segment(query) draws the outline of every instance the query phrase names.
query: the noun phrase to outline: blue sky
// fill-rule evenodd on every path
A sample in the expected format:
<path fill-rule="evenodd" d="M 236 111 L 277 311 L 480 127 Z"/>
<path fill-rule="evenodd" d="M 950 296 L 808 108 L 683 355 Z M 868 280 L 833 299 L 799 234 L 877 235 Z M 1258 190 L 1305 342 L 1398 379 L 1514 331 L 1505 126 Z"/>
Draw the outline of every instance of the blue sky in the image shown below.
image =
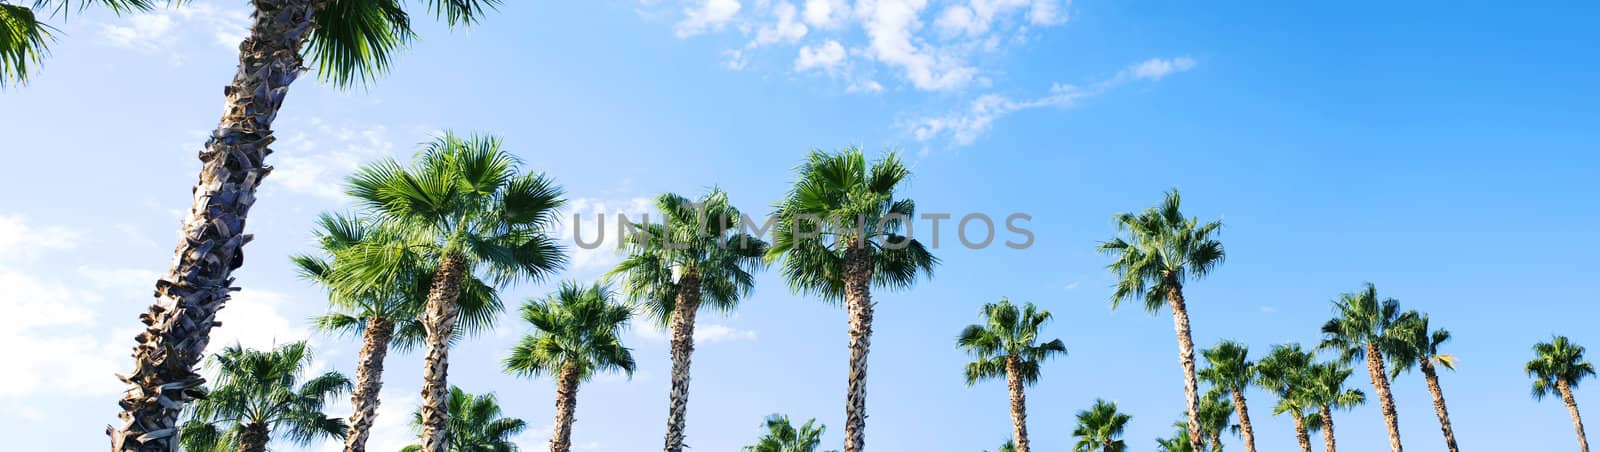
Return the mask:
<path fill-rule="evenodd" d="M 747 212 L 762 212 L 784 192 L 790 171 L 807 149 L 857 146 L 905 152 L 916 173 L 904 191 L 926 212 L 1031 213 L 1036 242 L 1030 249 L 941 247 L 936 275 L 907 292 L 880 294 L 870 373 L 868 444 L 879 451 L 975 451 L 998 446 L 1010 433 L 1003 383 L 965 387 L 953 336 L 1000 296 L 1039 304 L 1057 315 L 1047 334 L 1064 339 L 1071 355 L 1049 363 L 1029 396 L 1031 437 L 1040 451 L 1069 448 L 1073 413 L 1103 397 L 1135 416 L 1126 437 L 1136 450 L 1150 450 L 1181 412 L 1182 389 L 1169 316 L 1108 309 L 1111 280 L 1093 246 L 1113 233 L 1110 215 L 1151 205 L 1171 186 L 1183 190 L 1187 214 L 1222 219 L 1229 259 L 1213 276 L 1187 286 L 1197 345 L 1236 338 L 1258 353 L 1286 340 L 1312 344 L 1334 297 L 1367 281 L 1454 332 L 1459 371 L 1441 376 L 1461 443 L 1474 450 L 1571 450 L 1573 430 L 1560 403 L 1532 401 L 1521 368 L 1533 343 L 1558 332 L 1593 347 L 1600 209 L 1594 124 L 1600 124 L 1593 4 L 1402 3 L 935 1 L 605 0 L 593 2 L 515 2 L 468 32 L 424 23 L 422 39 L 396 61 L 393 73 L 367 88 L 339 91 L 306 78 L 294 86 L 277 123 L 279 143 L 249 228 L 256 236 L 214 342 L 258 346 L 307 338 L 318 348 L 319 368 L 352 372 L 356 342 L 307 332 L 306 318 L 323 311 L 325 296 L 293 274 L 286 256 L 310 249 L 311 220 L 321 211 L 346 209 L 338 184 L 356 164 L 383 156 L 407 156 L 440 129 L 497 133 L 531 168 L 551 174 L 569 190 L 575 212 L 635 212 L 661 191 L 695 194 L 719 185 Z M 194 157 L 219 114 L 221 88 L 233 73 L 246 2 L 199 0 L 184 8 L 122 18 L 96 13 L 71 17 L 43 70 L 30 85 L 0 92 L 0 127 L 7 162 L 0 169 L 0 298 L 16 324 L 0 334 L 21 367 L 0 376 L 1 428 L 20 450 L 91 450 L 103 446 L 120 386 L 109 374 L 130 366 L 127 354 L 154 277 L 165 267 L 198 165 Z M 792 292 L 769 270 L 737 314 L 701 316 L 687 440 L 698 451 L 729 451 L 755 440 L 762 417 L 775 411 L 828 424 L 827 445 L 841 442 L 846 356 L 844 311 Z M 660 446 L 670 365 L 662 333 L 639 326 L 625 338 L 641 362 L 634 379 L 606 377 L 582 387 L 575 439 L 588 450 L 637 451 Z M 498 329 L 453 351 L 451 383 L 499 394 L 507 412 L 535 427 L 518 440 L 532 451 L 543 447 L 553 413 L 553 383 L 504 376 L 497 363 L 523 328 L 508 315 Z M 408 445 L 421 367 L 417 354 L 391 356 L 374 450 Z M 1425 386 L 1414 373 L 1394 382 L 1403 438 L 1412 451 L 1444 451 Z M 1337 415 L 1339 442 L 1349 450 L 1379 450 L 1386 439 L 1376 406 Z M 1289 420 L 1270 416 L 1271 395 L 1250 392 L 1260 448 L 1289 451 L 1294 445 Z M 581 252 L 561 279 L 593 280 L 617 257 Z M 555 280 L 507 289 L 513 302 L 548 292 Z M 1582 408 L 1600 401 L 1587 387 L 1576 394 Z M 1350 382 L 1372 392 L 1360 372 Z"/>

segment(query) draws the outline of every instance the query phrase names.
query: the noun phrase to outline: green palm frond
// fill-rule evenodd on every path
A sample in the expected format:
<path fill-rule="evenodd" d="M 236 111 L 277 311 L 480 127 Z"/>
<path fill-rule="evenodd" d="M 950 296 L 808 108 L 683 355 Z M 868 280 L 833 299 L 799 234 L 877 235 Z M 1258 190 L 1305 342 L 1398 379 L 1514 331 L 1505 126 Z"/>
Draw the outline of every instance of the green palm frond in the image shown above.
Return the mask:
<path fill-rule="evenodd" d="M 343 438 L 347 427 L 342 419 L 328 417 L 323 411 L 326 404 L 352 390 L 353 382 L 337 372 L 329 372 L 303 382 L 299 381 L 311 360 L 310 350 L 304 342 L 293 342 L 265 351 L 246 349 L 238 345 L 230 346 L 214 356 L 210 363 L 217 369 L 217 378 L 207 395 L 191 406 L 183 430 L 186 437 L 181 440 L 187 450 L 229 450 L 238 440 L 238 431 L 248 425 L 266 426 L 278 440 L 303 446 L 318 438 Z"/>
<path fill-rule="evenodd" d="M 1119 236 L 1100 243 L 1098 251 L 1114 258 L 1107 268 L 1118 277 L 1111 303 L 1114 310 L 1124 301 L 1139 301 L 1148 312 L 1155 313 L 1167 304 L 1167 298 L 1173 290 L 1182 286 L 1190 277 L 1203 278 L 1225 259 L 1224 248 L 1216 238 L 1222 225 L 1217 221 L 1201 224 L 1197 218 L 1184 218 L 1179 210 L 1180 198 L 1177 189 L 1167 192 L 1162 203 L 1137 214 L 1123 213 L 1113 216 L 1119 233 L 1126 233 L 1126 238 Z"/>
<path fill-rule="evenodd" d="M 956 338 L 957 345 L 976 359 L 966 366 L 966 381 L 969 386 L 981 380 L 1006 377 L 1008 363 L 1014 361 L 1021 381 L 1028 386 L 1038 381 L 1040 363 L 1054 356 L 1067 354 L 1064 344 L 1058 339 L 1040 342 L 1040 329 L 1053 318 L 1048 311 L 1041 310 L 1031 303 L 1018 306 L 1003 297 L 999 302 L 986 304 L 979 310 L 985 323 L 966 326 Z"/>
<path fill-rule="evenodd" d="M 1414 322 L 1415 311 L 1401 313 L 1398 301 L 1392 298 L 1380 299 L 1373 284 L 1367 282 L 1362 290 L 1343 294 L 1333 302 L 1337 316 L 1325 323 L 1321 330 L 1324 338 L 1318 349 L 1331 350 L 1339 354 L 1339 360 L 1346 363 L 1365 357 L 1369 345 L 1375 347 L 1382 354 L 1407 355 L 1409 346 L 1405 326 Z"/>
<path fill-rule="evenodd" d="M 1239 392 L 1245 391 L 1253 382 L 1256 376 L 1256 367 L 1248 358 L 1248 347 L 1241 343 L 1229 340 L 1225 340 L 1201 353 L 1209 365 L 1200 370 L 1197 375 L 1199 379 L 1207 382 L 1218 388 Z"/>
<path fill-rule="evenodd" d="M 1126 445 L 1121 438 L 1131 418 L 1128 414 L 1119 412 L 1116 403 L 1097 398 L 1091 408 L 1076 413 L 1076 425 L 1071 435 L 1078 439 L 1073 448 L 1073 452 L 1098 452 L 1108 449 L 1119 452 L 1126 449 Z M 1187 448 L 1187 440 L 1185 436 L 1184 443 Z"/>
<path fill-rule="evenodd" d="M 821 442 L 821 438 L 826 429 L 824 425 L 817 423 L 815 419 L 810 419 L 798 427 L 793 424 L 787 415 L 773 414 L 764 419 L 763 425 L 767 430 L 755 445 L 742 447 L 744 452 L 816 452 Z"/>
<path fill-rule="evenodd" d="M 527 424 L 520 419 L 504 417 L 496 396 L 492 392 L 476 396 L 452 385 L 446 405 L 449 420 L 447 434 L 450 452 L 514 452 L 520 449 L 512 439 L 527 429 Z M 413 414 L 413 428 L 420 434 L 421 410 Z M 421 451 L 421 445 L 412 445 L 400 450 L 405 451 Z"/>
<path fill-rule="evenodd" d="M 555 293 L 542 300 L 528 300 L 521 308 L 522 319 L 534 330 L 511 349 L 511 354 L 502 361 L 505 371 L 516 375 L 529 376 L 557 375 L 569 369 L 576 371 L 581 382 L 600 372 L 619 371 L 631 376 L 636 366 L 630 350 L 622 345 L 620 335 L 633 314 L 627 306 L 613 302 L 610 289 L 600 285 L 581 286 L 572 282 L 564 282 Z"/>
<path fill-rule="evenodd" d="M 1582 380 L 1595 375 L 1595 369 L 1592 363 L 1584 359 L 1585 348 L 1571 342 L 1569 338 L 1557 335 L 1551 341 L 1538 343 L 1533 348 L 1536 357 L 1525 365 L 1525 372 L 1535 380 L 1532 387 L 1532 396 L 1539 400 L 1548 395 L 1556 393 L 1564 385 L 1569 389 L 1576 389 Z"/>
<path fill-rule="evenodd" d="M 607 279 L 618 280 L 628 300 L 653 322 L 664 326 L 670 324 L 683 277 L 691 275 L 698 279 L 701 306 L 723 312 L 731 312 L 741 299 L 749 295 L 754 285 L 754 272 L 766 266 L 762 258 L 768 245 L 758 238 L 743 233 L 745 216 L 731 204 L 725 191 L 715 188 L 695 201 L 669 192 L 656 197 L 656 208 L 664 217 L 660 224 L 636 224 L 634 233 L 622 238 L 626 258 L 607 274 Z"/>

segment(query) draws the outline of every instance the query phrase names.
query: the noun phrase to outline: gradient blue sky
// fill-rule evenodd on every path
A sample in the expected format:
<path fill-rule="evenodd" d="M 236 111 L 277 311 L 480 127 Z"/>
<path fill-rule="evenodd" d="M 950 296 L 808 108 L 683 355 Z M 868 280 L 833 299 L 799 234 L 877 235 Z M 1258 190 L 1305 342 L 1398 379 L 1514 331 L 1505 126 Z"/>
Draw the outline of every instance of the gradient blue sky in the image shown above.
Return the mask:
<path fill-rule="evenodd" d="M 1003 382 L 965 387 L 953 336 L 1000 296 L 1037 303 L 1057 315 L 1045 334 L 1065 339 L 1071 355 L 1045 365 L 1043 381 L 1029 392 L 1031 432 L 1038 450 L 1066 450 L 1074 414 L 1101 396 L 1134 416 L 1126 436 L 1134 450 L 1150 450 L 1181 412 L 1182 386 L 1169 317 L 1108 308 L 1111 280 L 1093 246 L 1113 234 L 1112 213 L 1149 206 L 1170 186 L 1183 189 L 1187 214 L 1222 219 L 1229 260 L 1212 276 L 1187 287 L 1197 344 L 1240 339 L 1258 354 L 1283 341 L 1315 342 L 1332 298 L 1367 281 L 1454 332 L 1459 371 L 1441 376 L 1461 443 L 1481 451 L 1572 451 L 1572 428 L 1560 403 L 1532 401 L 1521 368 L 1533 343 L 1557 333 L 1600 347 L 1594 325 L 1600 210 L 1595 124 L 1600 124 L 1597 7 L 1591 3 L 1388 2 L 1364 3 L 1093 1 L 1064 2 L 948 1 L 607 0 L 590 2 L 513 2 L 469 32 L 420 21 L 423 36 L 376 85 L 340 92 L 307 78 L 295 85 L 279 118 L 274 165 L 249 224 L 255 240 L 214 342 L 259 346 L 307 337 L 318 347 L 319 369 L 353 370 L 355 342 L 308 333 L 305 319 L 323 310 L 324 295 L 294 276 L 286 256 L 310 249 L 311 220 L 320 211 L 344 209 L 338 184 L 354 165 L 385 155 L 406 156 L 439 129 L 497 133 L 532 168 L 547 172 L 568 188 L 576 212 L 638 212 L 647 198 L 665 191 L 693 194 L 721 185 L 745 211 L 762 212 L 785 191 L 790 169 L 809 148 L 901 149 L 916 171 L 905 191 L 926 212 L 1030 213 L 1037 241 L 1030 249 L 941 247 L 937 275 L 905 293 L 880 293 L 870 379 L 868 444 L 878 451 L 974 451 L 995 447 L 1010 434 Z M 29 86 L 1 91 L 0 301 L 13 321 L 0 337 L 13 350 L 11 371 L 0 373 L 1 432 L 17 450 L 92 450 L 103 447 L 120 386 L 109 373 L 122 370 L 153 280 L 166 264 L 198 165 L 193 157 L 218 118 L 222 87 L 233 73 L 246 2 L 199 0 L 185 8 L 123 18 L 96 13 L 71 17 L 43 70 Z M 731 451 L 754 440 L 762 417 L 775 411 L 828 424 L 828 446 L 840 445 L 846 360 L 844 312 L 791 291 L 769 271 L 736 315 L 702 315 L 687 438 L 696 451 Z M 602 377 L 582 389 L 575 442 L 586 450 L 633 451 L 658 448 L 663 433 L 669 359 L 661 332 L 636 327 L 626 338 L 641 363 L 635 378 Z M 524 328 L 507 315 L 498 329 L 453 351 L 451 382 L 474 392 L 496 391 L 507 412 L 534 427 L 518 440 L 531 451 L 544 447 L 552 416 L 553 383 L 504 376 L 497 363 Z M 392 450 L 411 441 L 408 415 L 417 402 L 420 356 L 391 355 L 374 450 Z M 1394 382 L 1403 437 L 1411 451 L 1444 451 L 1422 379 L 1408 374 Z M 1339 442 L 1349 450 L 1380 450 L 1385 438 L 1376 404 L 1338 415 Z M 1291 450 L 1294 440 L 1288 419 L 1270 416 L 1271 395 L 1250 392 L 1261 450 Z M 617 258 L 608 253 L 581 253 L 561 279 L 592 280 Z M 512 302 L 548 292 L 549 281 L 507 290 Z M 1586 387 L 1576 394 L 1593 411 L 1600 397 Z M 1362 372 L 1351 383 L 1371 392 Z"/>

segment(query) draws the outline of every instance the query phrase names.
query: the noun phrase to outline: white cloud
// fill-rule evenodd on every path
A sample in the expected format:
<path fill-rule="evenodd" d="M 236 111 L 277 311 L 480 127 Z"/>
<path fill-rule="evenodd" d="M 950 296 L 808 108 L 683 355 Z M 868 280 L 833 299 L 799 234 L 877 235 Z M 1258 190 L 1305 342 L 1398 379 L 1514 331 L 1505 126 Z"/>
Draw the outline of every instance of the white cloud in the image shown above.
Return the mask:
<path fill-rule="evenodd" d="M 209 2 L 194 2 L 175 7 L 131 15 L 112 24 L 102 25 L 101 30 L 103 36 L 115 46 L 145 50 L 169 50 L 183 38 L 179 34 L 190 32 L 205 33 L 208 38 L 221 47 L 235 49 L 248 34 L 250 10 L 236 7 L 221 7 Z M 178 59 L 176 51 L 173 51 L 174 58 Z"/>
<path fill-rule="evenodd" d="M 806 0 L 804 4 L 804 20 L 813 26 L 821 28 L 830 28 L 838 25 L 849 17 L 849 5 L 843 0 Z"/>
<path fill-rule="evenodd" d="M 77 231 L 63 227 L 31 225 L 26 217 L 0 215 L 0 262 L 29 260 L 44 252 L 76 248 L 80 235 Z"/>
<path fill-rule="evenodd" d="M 574 271 L 607 271 L 623 258 L 618 251 L 620 243 L 619 215 L 634 223 L 647 221 L 657 223 L 661 222 L 661 215 L 655 211 L 653 198 L 636 197 L 629 199 L 574 198 L 570 200 L 558 226 L 558 236 L 571 253 L 568 269 Z"/>
<path fill-rule="evenodd" d="M 1193 68 L 1197 62 L 1188 56 L 1168 59 L 1153 58 L 1130 67 L 1126 73 L 1137 79 L 1154 80 L 1160 80 L 1172 74 L 1183 72 Z"/>
<path fill-rule="evenodd" d="M 926 5 L 926 0 L 862 0 L 856 4 L 857 13 L 863 17 L 864 27 L 869 38 L 869 50 L 871 55 L 879 61 L 901 70 L 904 77 L 918 89 L 932 91 L 960 88 L 972 81 L 976 72 L 975 68 L 967 65 L 962 59 L 942 52 L 937 48 L 919 45 L 914 33 L 922 27 L 918 15 Z"/>
<path fill-rule="evenodd" d="M 750 330 L 744 330 L 726 325 L 714 323 L 700 323 L 695 326 L 694 340 L 696 344 L 709 344 L 725 342 L 754 341 L 758 339 L 757 332 Z M 634 329 L 637 338 L 650 342 L 664 342 L 670 339 L 670 330 L 651 322 L 639 322 Z"/>
<path fill-rule="evenodd" d="M 381 125 L 353 126 L 336 126 L 312 117 L 307 127 L 301 127 L 277 147 L 290 152 L 283 152 L 284 156 L 278 159 L 273 173 L 263 181 L 270 187 L 281 187 L 289 191 L 337 201 L 345 200 L 344 184 L 348 176 L 362 165 L 393 154 L 395 148 L 387 128 Z"/>
<path fill-rule="evenodd" d="M 800 72 L 816 69 L 831 71 L 845 61 L 846 55 L 844 47 L 837 41 L 829 40 L 816 47 L 804 46 L 800 48 L 794 64 L 795 71 Z"/>
<path fill-rule="evenodd" d="M 757 32 L 756 38 L 750 43 L 751 47 L 759 46 L 782 42 L 791 43 L 797 41 L 808 33 L 808 27 L 798 19 L 797 8 L 791 3 L 784 1 L 776 4 L 773 9 L 776 22 L 761 27 Z"/>
<path fill-rule="evenodd" d="M 27 261 L 50 252 L 73 248 L 78 244 L 78 233 L 61 227 L 35 225 L 17 216 L 0 216 L 0 288 L 0 302 L 10 319 L 6 328 L 0 329 L 0 342 L 13 347 L 7 361 L 14 371 L 0 373 L 0 400 L 25 399 L 43 392 L 58 396 L 98 396 L 114 394 L 123 387 L 112 375 L 128 354 L 132 343 L 116 339 L 131 339 L 135 332 L 121 329 L 108 331 L 100 323 L 102 296 L 86 287 L 39 277 L 50 272 L 36 269 Z M 27 409 L 37 409 L 24 402 L 12 404 Z"/>
<path fill-rule="evenodd" d="M 738 12 L 742 8 L 739 0 L 697 0 L 696 5 L 684 9 L 685 18 L 676 24 L 675 32 L 678 37 L 687 37 L 697 35 L 709 30 L 721 30 Z"/>
<path fill-rule="evenodd" d="M 171 14 L 157 13 L 143 13 L 128 17 L 125 21 L 128 25 L 105 25 L 102 31 L 103 35 L 115 45 L 123 47 L 151 49 L 172 44 L 173 38 L 168 34 L 174 29 L 174 21 Z"/>
<path fill-rule="evenodd" d="M 725 58 L 724 63 L 724 67 L 734 71 L 743 70 L 748 64 L 748 58 L 745 56 L 743 51 L 736 49 L 724 50 L 723 54 Z"/>
<path fill-rule="evenodd" d="M 292 321 L 282 314 L 283 308 L 290 302 L 287 296 L 276 292 L 246 288 L 233 294 L 216 316 L 221 325 L 212 329 L 207 350 L 208 356 L 226 347 L 237 344 L 254 349 L 269 349 L 277 345 L 307 339 L 309 335 L 304 322 L 299 319 Z"/>

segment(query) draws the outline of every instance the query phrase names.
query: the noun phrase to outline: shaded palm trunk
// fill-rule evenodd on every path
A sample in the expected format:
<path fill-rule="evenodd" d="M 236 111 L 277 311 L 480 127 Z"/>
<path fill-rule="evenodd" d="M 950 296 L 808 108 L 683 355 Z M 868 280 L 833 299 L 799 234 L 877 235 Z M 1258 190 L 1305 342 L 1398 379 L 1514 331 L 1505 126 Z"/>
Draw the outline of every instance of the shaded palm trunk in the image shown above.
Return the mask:
<path fill-rule="evenodd" d="M 1565 380 L 1557 380 L 1557 388 L 1560 393 L 1572 419 L 1580 448 L 1580 452 L 1588 452 L 1589 449 L 1580 413 L 1575 400 L 1572 394 L 1570 384 Z"/>
<path fill-rule="evenodd" d="M 1173 279 L 1169 279 L 1170 289 L 1167 296 L 1172 313 L 1179 347 L 1180 359 L 1185 378 L 1185 393 L 1188 418 L 1187 418 L 1190 444 L 1193 450 L 1203 450 L 1204 442 L 1198 417 L 1199 403 L 1197 389 L 1196 369 L 1189 317 L 1186 308 L 1186 302 L 1182 293 L 1181 283 Z"/>
<path fill-rule="evenodd" d="M 554 431 L 550 441 L 550 452 L 568 452 L 571 447 L 571 431 L 574 420 L 580 376 L 577 368 L 568 367 L 562 370 L 558 380 Z"/>
<path fill-rule="evenodd" d="M 1426 382 L 1433 399 L 1434 406 L 1441 425 L 1441 429 L 1449 452 L 1458 452 L 1457 444 L 1454 434 L 1445 400 L 1442 393 L 1442 389 L 1438 382 L 1436 370 L 1430 359 L 1420 359 L 1419 365 L 1425 377 Z"/>
<path fill-rule="evenodd" d="M 260 423 L 251 423 L 244 426 L 238 440 L 237 448 L 237 452 L 265 452 L 270 438 L 269 429 L 267 425 Z"/>
<path fill-rule="evenodd" d="M 179 230 L 181 235 L 169 273 L 156 283 L 156 301 L 140 319 L 148 327 L 136 337 L 134 370 L 119 378 L 130 386 L 121 401 L 120 426 L 107 426 L 113 451 L 174 451 L 178 416 L 191 397 L 191 392 L 205 381 L 194 371 L 208 344 L 215 317 L 233 290 L 231 272 L 242 265 L 242 247 L 251 237 L 244 233 L 247 214 L 254 202 L 256 189 L 271 169 L 263 163 L 273 140 L 271 127 L 290 85 L 303 70 L 300 50 L 313 26 L 314 0 L 257 0 L 250 36 L 239 45 L 239 65 L 231 84 L 225 88 L 224 114 L 199 156 L 203 164 L 193 191 L 193 202 Z"/>
<path fill-rule="evenodd" d="M 1249 417 L 1246 400 L 1243 391 L 1236 389 L 1231 391 L 1232 398 L 1239 421 L 1242 439 L 1246 452 L 1256 452 L 1252 425 Z"/>
<path fill-rule="evenodd" d="M 1292 413 L 1291 417 L 1296 431 L 1296 438 L 1302 452 L 1311 452 L 1311 444 L 1309 435 L 1302 414 L 1298 413 Z"/>
<path fill-rule="evenodd" d="M 1397 415 L 1384 364 L 1383 356 L 1375 344 L 1367 344 L 1366 349 L 1366 358 L 1372 383 L 1379 399 L 1380 409 L 1385 420 L 1391 452 L 1402 452 Z"/>
<path fill-rule="evenodd" d="M 867 357 L 869 351 L 873 317 L 873 304 L 870 298 L 870 284 L 872 276 L 871 257 L 864 245 L 851 245 L 847 250 L 844 264 L 845 294 L 846 307 L 849 318 L 849 375 L 847 393 L 844 452 L 864 452 L 865 438 Z"/>
<path fill-rule="evenodd" d="M 1320 415 L 1322 423 L 1322 427 L 1326 452 L 1336 452 L 1336 444 L 1333 419 L 1332 414 L 1331 407 L 1325 405 L 1320 407 Z"/>
<path fill-rule="evenodd" d="M 1008 389 L 1009 389 L 1011 414 L 1014 426 L 1014 441 L 1017 452 L 1030 452 L 1030 446 L 1026 423 L 1025 396 L 1019 360 L 1014 356 L 1007 358 L 1006 365 Z"/>
<path fill-rule="evenodd" d="M 422 452 L 448 452 L 448 408 L 449 388 L 447 377 L 449 343 L 459 316 L 458 300 L 462 281 L 466 272 L 464 257 L 457 254 L 450 254 L 445 256 L 433 279 L 427 302 L 425 317 L 426 328 L 424 366 L 424 380 L 421 396 L 423 400 L 421 409 L 422 443 Z"/>
<path fill-rule="evenodd" d="M 665 452 L 682 452 L 686 427 L 686 412 L 690 380 L 691 356 L 694 349 L 694 333 L 696 316 L 700 301 L 700 278 L 692 272 L 686 272 L 680 279 L 678 291 L 673 310 L 671 347 L 672 363 L 671 388 L 667 431 L 665 441 Z"/>
<path fill-rule="evenodd" d="M 366 442 L 370 434 L 370 430 L 375 420 L 380 402 L 379 396 L 382 386 L 382 376 L 384 369 L 384 363 L 395 328 L 393 322 L 381 316 L 371 316 L 366 321 L 366 327 L 363 331 L 363 344 L 358 357 L 355 387 L 352 393 L 352 410 L 345 448 L 345 452 L 365 452 Z"/>

